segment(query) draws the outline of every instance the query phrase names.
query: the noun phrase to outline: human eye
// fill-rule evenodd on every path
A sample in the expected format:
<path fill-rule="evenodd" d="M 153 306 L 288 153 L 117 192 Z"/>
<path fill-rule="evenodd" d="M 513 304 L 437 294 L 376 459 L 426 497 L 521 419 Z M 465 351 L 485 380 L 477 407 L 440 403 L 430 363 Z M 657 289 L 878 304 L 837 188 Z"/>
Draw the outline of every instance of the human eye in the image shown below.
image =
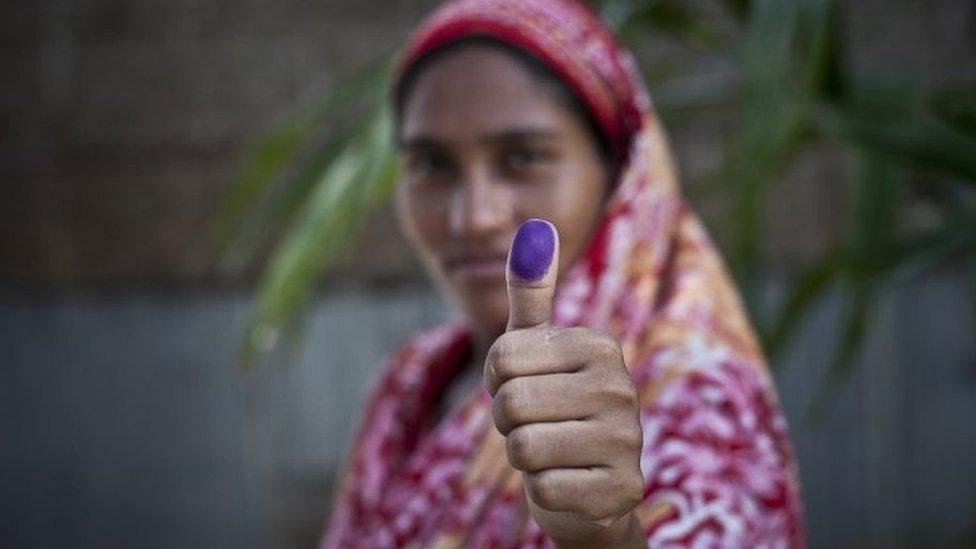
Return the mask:
<path fill-rule="evenodd" d="M 520 146 L 506 150 L 503 156 L 503 163 L 506 168 L 512 171 L 518 172 L 532 169 L 541 166 L 553 158 L 551 153 L 538 147 Z"/>
<path fill-rule="evenodd" d="M 423 180 L 435 179 L 445 177 L 448 173 L 451 167 L 450 159 L 441 153 L 433 151 L 425 151 L 412 154 L 408 157 L 406 164 L 406 170 L 411 177 Z"/>

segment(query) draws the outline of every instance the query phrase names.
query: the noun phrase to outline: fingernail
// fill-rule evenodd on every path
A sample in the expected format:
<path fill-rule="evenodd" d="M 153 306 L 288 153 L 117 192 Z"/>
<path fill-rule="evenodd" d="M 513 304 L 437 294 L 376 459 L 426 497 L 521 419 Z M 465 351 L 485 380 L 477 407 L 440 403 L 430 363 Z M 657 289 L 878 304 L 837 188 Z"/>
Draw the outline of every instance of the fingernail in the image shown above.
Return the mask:
<path fill-rule="evenodd" d="M 533 218 L 525 221 L 520 225 L 514 239 L 509 260 L 509 266 L 513 273 L 524 280 L 534 281 L 543 277 L 548 270 L 554 254 L 555 237 L 550 223 L 541 219 Z"/>

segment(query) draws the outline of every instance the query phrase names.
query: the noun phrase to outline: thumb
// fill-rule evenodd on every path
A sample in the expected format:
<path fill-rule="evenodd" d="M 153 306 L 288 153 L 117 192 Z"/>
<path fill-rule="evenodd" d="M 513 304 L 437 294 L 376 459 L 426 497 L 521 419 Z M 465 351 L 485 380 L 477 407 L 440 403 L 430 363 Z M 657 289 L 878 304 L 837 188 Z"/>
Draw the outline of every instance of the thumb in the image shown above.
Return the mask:
<path fill-rule="evenodd" d="M 518 229 L 509 252 L 506 275 L 510 310 L 507 331 L 538 326 L 550 323 L 552 303 L 558 270 L 559 248 L 558 232 L 553 224 L 543 219 L 533 218 L 522 223 Z"/>

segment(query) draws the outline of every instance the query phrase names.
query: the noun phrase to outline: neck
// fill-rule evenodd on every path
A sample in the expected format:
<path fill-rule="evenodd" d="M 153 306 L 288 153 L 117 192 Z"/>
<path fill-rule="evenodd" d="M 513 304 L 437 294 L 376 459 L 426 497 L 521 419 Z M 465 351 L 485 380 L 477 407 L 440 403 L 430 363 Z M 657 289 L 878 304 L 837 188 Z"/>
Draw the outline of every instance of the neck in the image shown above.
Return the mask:
<path fill-rule="evenodd" d="M 489 348 L 499 334 L 472 327 L 471 354 L 467 362 L 460 366 L 451 382 L 446 386 L 438 399 L 434 414 L 435 421 L 440 421 L 447 413 L 451 409 L 455 407 L 468 395 L 483 382 L 483 366 Z"/>
<path fill-rule="evenodd" d="M 499 327 L 487 326 L 474 326 L 472 330 L 472 362 L 479 365 L 483 363 L 490 347 L 499 336 L 503 334 L 505 330 L 504 326 Z"/>

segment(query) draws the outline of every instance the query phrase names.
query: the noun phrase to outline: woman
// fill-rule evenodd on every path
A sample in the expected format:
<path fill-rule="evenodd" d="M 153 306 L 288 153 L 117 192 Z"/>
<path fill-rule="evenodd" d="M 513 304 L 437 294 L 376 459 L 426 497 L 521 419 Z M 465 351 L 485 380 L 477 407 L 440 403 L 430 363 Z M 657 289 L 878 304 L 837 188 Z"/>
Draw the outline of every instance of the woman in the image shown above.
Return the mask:
<path fill-rule="evenodd" d="M 458 306 L 463 320 L 416 336 L 396 351 L 370 398 L 346 464 L 322 547 L 537 547 L 637 547 L 656 546 L 744 547 L 803 546 L 799 492 L 785 424 L 761 353 L 735 291 L 711 242 L 679 193 L 667 142 L 631 58 L 591 10 L 574 0 L 460 0 L 443 5 L 419 27 L 399 59 L 393 88 L 402 171 L 396 205 L 403 231 L 442 292 Z"/>

